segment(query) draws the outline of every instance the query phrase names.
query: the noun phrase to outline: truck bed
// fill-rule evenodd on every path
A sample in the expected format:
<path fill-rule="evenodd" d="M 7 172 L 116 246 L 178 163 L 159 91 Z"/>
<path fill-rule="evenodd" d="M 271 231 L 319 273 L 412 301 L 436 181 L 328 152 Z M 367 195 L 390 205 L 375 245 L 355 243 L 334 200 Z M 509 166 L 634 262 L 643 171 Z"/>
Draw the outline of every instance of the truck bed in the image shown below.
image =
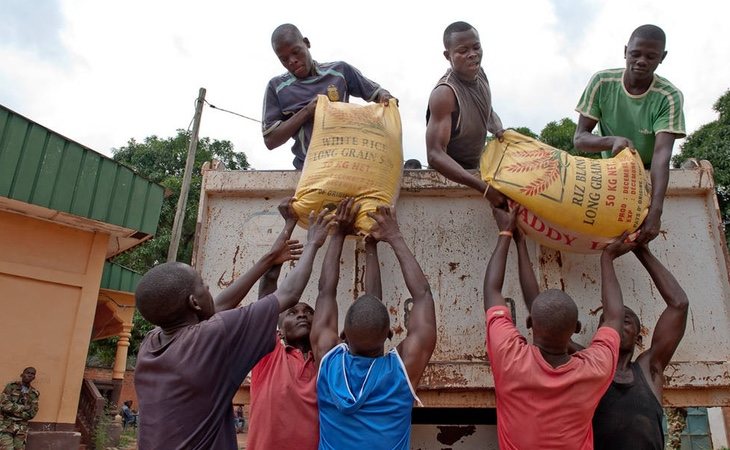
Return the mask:
<path fill-rule="evenodd" d="M 484 272 L 498 234 L 487 203 L 477 192 L 451 182 L 432 170 L 405 170 L 396 207 L 401 230 L 429 280 L 436 304 L 438 339 L 435 352 L 417 390 L 426 407 L 495 407 L 494 384 L 486 355 L 482 289 Z M 730 333 L 728 253 L 714 189 L 711 166 L 703 160 L 698 168 L 671 170 L 660 234 L 649 247 L 677 278 L 689 296 L 690 304 L 686 334 L 666 372 L 665 406 L 730 406 Z M 268 249 L 283 226 L 276 205 L 294 193 L 300 171 L 225 171 L 205 169 L 203 177 L 193 262 L 215 295 L 252 266 Z M 600 270 L 598 254 L 583 255 L 560 252 L 527 242 L 541 288 L 563 288 L 578 303 L 583 330 L 574 340 L 587 346 L 597 326 L 600 303 Z M 616 261 L 617 275 L 622 286 L 625 303 L 638 313 L 643 323 L 644 344 L 648 346 L 655 323 L 665 304 L 640 263 L 630 254 Z M 388 244 L 379 245 L 384 302 L 390 311 L 395 337 L 388 345 L 395 346 L 408 333 L 404 321 L 408 296 L 397 261 Z M 363 292 L 364 256 L 359 238 L 347 239 L 342 257 L 341 280 L 339 285 L 340 327 L 349 304 Z M 515 252 L 511 250 L 503 293 L 513 300 L 516 322 L 522 333 L 530 338 L 525 325 L 526 312 L 519 287 Z M 311 280 L 301 299 L 314 306 L 324 248 L 316 259 Z M 292 237 L 305 241 L 306 231 L 298 227 Z M 242 303 L 255 301 L 256 286 Z M 282 279 L 290 268 L 284 267 Z"/>

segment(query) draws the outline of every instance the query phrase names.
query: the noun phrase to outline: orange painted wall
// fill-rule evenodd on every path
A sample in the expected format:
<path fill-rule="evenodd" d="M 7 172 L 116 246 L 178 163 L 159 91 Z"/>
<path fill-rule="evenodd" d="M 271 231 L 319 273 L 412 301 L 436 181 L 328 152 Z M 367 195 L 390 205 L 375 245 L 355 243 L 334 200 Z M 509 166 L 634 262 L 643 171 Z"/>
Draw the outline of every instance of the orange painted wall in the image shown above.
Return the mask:
<path fill-rule="evenodd" d="M 0 354 L 3 362 L 0 366 L 0 383 L 4 384 L 18 378 L 24 367 L 33 366 L 38 370 L 34 385 L 41 392 L 39 413 L 33 421 L 74 424 L 78 401 L 109 235 L 81 230 L 18 214 L 0 211 L 0 319 Z"/>

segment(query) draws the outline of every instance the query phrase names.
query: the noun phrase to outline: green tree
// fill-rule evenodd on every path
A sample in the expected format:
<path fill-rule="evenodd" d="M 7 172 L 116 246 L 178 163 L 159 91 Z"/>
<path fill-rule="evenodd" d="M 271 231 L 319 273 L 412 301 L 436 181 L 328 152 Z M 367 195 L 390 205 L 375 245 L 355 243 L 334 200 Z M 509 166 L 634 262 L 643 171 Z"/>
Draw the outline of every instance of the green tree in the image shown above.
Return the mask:
<path fill-rule="evenodd" d="M 190 133 L 184 130 L 178 130 L 176 136 L 165 139 L 154 136 L 146 137 L 142 144 L 131 138 L 126 146 L 113 149 L 113 159 L 128 166 L 144 177 L 163 186 L 166 190 L 166 197 L 163 203 L 158 229 L 154 238 L 115 258 L 115 262 L 140 272 L 144 272 L 156 264 L 166 260 L 175 213 L 185 167 Z M 249 165 L 244 153 L 235 152 L 231 142 L 214 140 L 205 137 L 199 139 L 184 218 L 178 255 L 178 261 L 190 263 L 194 238 L 202 176 L 200 171 L 203 163 L 216 159 L 222 162 L 227 170 L 241 170 L 248 169 Z"/>
<path fill-rule="evenodd" d="M 173 223 L 186 162 L 190 133 L 184 130 L 177 130 L 177 136 L 166 138 L 148 136 L 142 143 L 130 138 L 126 146 L 113 149 L 113 159 L 133 169 L 137 173 L 151 181 L 161 185 L 166 189 L 156 236 L 136 247 L 114 258 L 114 262 L 141 273 L 145 272 L 158 263 L 166 261 Z M 202 177 L 201 170 L 203 163 L 215 159 L 221 161 L 227 170 L 242 170 L 250 168 L 245 153 L 235 151 L 231 142 L 226 140 L 220 141 L 205 137 L 199 138 L 184 218 L 178 255 L 178 261 L 190 263 L 195 232 Z M 89 364 L 111 365 L 115 356 L 117 337 L 92 342 L 89 349 Z M 142 339 L 152 327 L 139 313 L 135 312 L 129 352 L 131 364 L 134 360 Z"/>
<path fill-rule="evenodd" d="M 575 149 L 573 145 L 573 138 L 576 128 L 576 123 L 568 118 L 564 118 L 559 121 L 552 121 L 546 124 L 540 133 L 539 140 L 553 147 L 564 150 L 572 154 L 575 154 Z"/>
<path fill-rule="evenodd" d="M 511 129 L 521 134 L 532 138 L 537 139 L 539 138 L 538 135 L 533 132 L 530 128 L 526 127 L 516 127 Z"/>
<path fill-rule="evenodd" d="M 587 153 L 576 150 L 573 143 L 573 139 L 577 125 L 574 121 L 567 117 L 557 121 L 552 121 L 546 124 L 539 136 L 539 140 L 553 147 L 566 151 L 572 155 L 596 159 L 601 158 L 600 153 Z"/>
<path fill-rule="evenodd" d="M 680 152 L 673 157 L 672 162 L 675 167 L 679 167 L 681 163 L 690 158 L 709 161 L 713 165 L 716 190 L 722 215 L 725 223 L 730 223 L 730 90 L 728 90 L 714 103 L 713 108 L 719 115 L 718 119 L 702 126 L 689 136 L 683 144 Z M 726 238 L 730 236 L 726 227 Z"/>

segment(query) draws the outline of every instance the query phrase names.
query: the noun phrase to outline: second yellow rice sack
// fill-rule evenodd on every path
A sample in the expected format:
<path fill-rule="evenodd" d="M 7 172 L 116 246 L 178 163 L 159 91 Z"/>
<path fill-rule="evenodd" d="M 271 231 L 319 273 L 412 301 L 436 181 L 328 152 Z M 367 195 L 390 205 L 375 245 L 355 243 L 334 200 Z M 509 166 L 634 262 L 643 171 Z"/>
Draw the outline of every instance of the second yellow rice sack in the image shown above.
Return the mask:
<path fill-rule="evenodd" d="M 481 158 L 480 173 L 485 182 L 525 208 L 518 220 L 519 228 L 540 244 L 560 250 L 583 253 L 597 252 L 625 231 L 634 232 L 640 226 L 647 214 L 651 198 L 648 179 L 639 155 L 626 148 L 612 159 L 593 159 L 574 156 L 511 130 L 506 130 L 502 143 L 495 139 L 488 144 Z"/>

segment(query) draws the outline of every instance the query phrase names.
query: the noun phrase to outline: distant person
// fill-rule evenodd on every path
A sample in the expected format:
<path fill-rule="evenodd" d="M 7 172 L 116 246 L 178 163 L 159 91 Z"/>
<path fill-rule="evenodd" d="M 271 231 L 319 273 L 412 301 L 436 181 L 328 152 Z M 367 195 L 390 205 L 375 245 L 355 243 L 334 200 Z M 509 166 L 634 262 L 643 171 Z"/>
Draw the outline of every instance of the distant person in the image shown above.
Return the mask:
<path fill-rule="evenodd" d="M 564 291 L 552 289 L 539 293 L 525 247 L 518 251 L 520 281 L 526 299 L 531 306 L 527 322 L 533 333 L 533 345 L 529 344 L 516 327 L 501 292 L 504 279 L 506 262 L 512 235 L 520 233 L 515 227 L 518 209 L 508 212 L 498 208 L 492 208 L 500 232 L 485 274 L 484 288 L 487 334 L 487 350 L 494 379 L 497 403 L 497 432 L 500 449 L 593 449 L 592 415 L 601 397 L 608 387 L 615 371 L 624 316 L 621 289 L 614 271 L 613 260 L 627 251 L 634 245 L 622 242 L 625 236 L 606 247 L 601 255 L 602 293 L 604 320 L 587 349 L 570 354 L 569 345 L 573 334 L 580 331 L 577 305 Z"/>
<path fill-rule="evenodd" d="M 245 420 L 244 413 L 242 405 L 236 405 L 234 413 L 234 417 L 235 429 L 236 433 L 242 433 L 244 429 L 245 424 Z"/>
<path fill-rule="evenodd" d="M 666 79 L 654 73 L 667 54 L 665 32 L 655 25 L 641 25 L 631 35 L 624 49 L 626 68 L 604 70 L 593 75 L 576 108 L 579 117 L 574 139 L 574 148 L 586 152 L 601 152 L 604 158 L 611 157 L 627 147 L 637 149 L 646 168 L 650 168 L 652 197 L 648 215 L 641 226 L 638 240 L 640 244 L 649 242 L 659 234 L 664 200 L 669 178 L 669 167 L 674 141 L 686 135 L 682 93 Z M 592 133 L 598 124 L 598 136 Z"/>
<path fill-rule="evenodd" d="M 654 328 L 650 347 L 632 361 L 636 346 L 642 344 L 642 327 L 638 314 L 625 306 L 617 371 L 609 388 L 599 403 L 593 419 L 594 441 L 596 450 L 615 450 L 631 448 L 637 450 L 664 449 L 662 395 L 665 378 L 664 373 L 684 334 L 689 306 L 688 297 L 676 279 L 649 250 L 647 245 L 636 247 L 634 253 L 648 272 L 666 304 Z M 605 322 L 605 314 L 600 320 Z"/>
<path fill-rule="evenodd" d="M 320 424 L 320 450 L 338 449 L 399 450 L 410 449 L 411 413 L 414 402 L 420 403 L 415 390 L 434 349 L 436 340 L 436 329 L 434 303 L 428 282 L 400 232 L 393 207 L 380 206 L 372 216 L 376 222 L 371 232 L 372 239 L 390 244 L 400 264 L 406 285 L 414 300 L 407 335 L 394 349 L 384 353 L 385 340 L 392 336 L 389 313 L 381 300 L 371 293 L 360 296 L 349 307 L 344 318 L 343 343 L 338 328 L 337 286 L 340 276 L 340 258 L 345 237 L 354 232 L 353 225 L 360 205 L 353 206 L 353 199 L 345 199 L 338 208 L 336 233 L 332 236 L 323 262 L 311 335 L 315 359 L 319 364 L 317 388 Z M 366 271 L 376 269 L 378 264 L 367 264 Z"/>
<path fill-rule="evenodd" d="M 316 383 L 317 370 L 311 349 L 310 334 L 314 309 L 297 298 L 297 303 L 278 316 L 278 331 L 270 334 L 273 350 L 264 356 L 252 369 L 250 392 L 251 396 L 250 415 L 247 450 L 317 450 L 319 435 Z M 263 298 L 276 291 L 282 264 L 270 268 L 259 283 L 259 298 Z M 279 209 L 285 220 L 284 234 L 289 238 L 297 223 L 297 217 L 290 203 L 282 203 Z"/>
<path fill-rule="evenodd" d="M 22 371 L 19 381 L 8 383 L 0 396 L 0 449 L 19 450 L 25 449 L 30 420 L 36 416 L 39 406 L 39 391 L 31 385 L 36 376 L 36 368 L 28 367 Z"/>
<path fill-rule="evenodd" d="M 278 59 L 287 70 L 285 74 L 274 77 L 268 82 L 263 107 L 263 120 L 262 129 L 265 144 L 270 151 L 286 143 L 291 138 L 295 140 L 291 151 L 295 156 L 293 164 L 298 171 L 302 169 L 312 135 L 313 121 L 318 95 L 327 95 L 330 101 L 349 102 L 350 95 L 372 102 L 387 103 L 392 96 L 389 92 L 364 76 L 358 69 L 343 61 L 327 63 L 319 63 L 313 60 L 310 51 L 310 42 L 293 24 L 282 24 L 275 29 L 271 37 L 271 45 Z"/>
<path fill-rule="evenodd" d="M 126 429 L 128 425 L 136 426 L 136 417 L 134 413 L 131 408 L 133 401 L 131 400 L 126 400 L 123 404 L 121 411 L 123 429 Z"/>
<path fill-rule="evenodd" d="M 332 216 L 324 210 L 318 215 L 310 214 L 308 238 L 296 266 L 275 292 L 242 308 L 231 308 L 239 303 L 262 274 L 278 261 L 292 259 L 285 240 L 277 238 L 277 245 L 250 270 L 218 295 L 215 301 L 198 273 L 189 265 L 174 262 L 157 265 L 144 275 L 135 292 L 137 307 L 144 318 L 158 327 L 148 333 L 140 347 L 135 374 L 135 383 L 141 414 L 138 438 L 139 449 L 237 449 L 233 417 L 232 400 L 239 387 L 256 362 L 273 349 L 274 343 L 272 339 L 279 313 L 292 307 L 298 300 L 310 277 L 313 259 L 324 242 L 331 227 Z"/>
<path fill-rule="evenodd" d="M 492 106 L 492 98 L 488 79 L 481 65 L 483 51 L 477 30 L 466 22 L 454 22 L 446 28 L 443 35 L 444 55 L 452 66 L 439 81 L 430 96 L 426 116 L 427 123 L 426 138 L 428 165 L 452 181 L 471 187 L 487 197 L 493 205 L 502 207 L 505 202 L 504 196 L 494 189 L 488 189 L 488 185 L 477 175 L 472 174 L 467 170 L 478 169 L 481 155 L 486 143 L 488 130 L 501 140 L 504 132 L 502 122 Z"/>
<path fill-rule="evenodd" d="M 409 170 L 415 170 L 422 169 L 422 165 L 420 161 L 417 159 L 408 159 L 404 164 L 404 169 Z"/>

